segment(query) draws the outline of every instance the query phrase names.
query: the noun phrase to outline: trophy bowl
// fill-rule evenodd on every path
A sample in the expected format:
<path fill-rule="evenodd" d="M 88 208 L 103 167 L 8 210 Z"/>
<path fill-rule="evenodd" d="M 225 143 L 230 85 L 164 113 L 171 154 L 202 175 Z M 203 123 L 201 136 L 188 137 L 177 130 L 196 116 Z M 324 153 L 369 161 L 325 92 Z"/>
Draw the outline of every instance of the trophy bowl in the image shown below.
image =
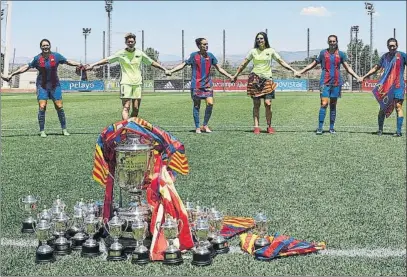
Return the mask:
<path fill-rule="evenodd" d="M 51 246 L 47 244 L 47 240 L 51 237 L 50 231 L 51 227 L 50 223 L 46 220 L 41 220 L 39 221 L 34 230 L 37 238 L 41 243 L 42 244 L 38 246 L 36 250 L 36 258 L 35 262 L 38 264 L 47 263 L 51 263 L 55 261 L 54 250 Z"/>
<path fill-rule="evenodd" d="M 65 236 L 66 232 L 68 228 L 68 223 L 69 219 L 67 215 L 63 212 L 60 212 L 59 214 L 55 216 L 52 220 L 54 232 L 58 237 L 55 241 L 54 246 L 55 250 L 55 254 L 58 255 L 62 256 L 71 254 L 72 250 L 71 249 L 71 243 L 67 239 Z"/>
<path fill-rule="evenodd" d="M 149 261 L 149 250 L 145 247 L 143 243 L 145 238 L 146 238 L 148 227 L 148 223 L 141 218 L 138 217 L 134 219 L 134 220 L 131 227 L 133 236 L 137 243 L 137 244 L 132 254 L 132 263 L 135 264 L 147 264 Z"/>
<path fill-rule="evenodd" d="M 211 252 L 205 244 L 204 242 L 207 241 L 209 230 L 209 225 L 207 220 L 202 218 L 197 220 L 195 227 L 195 234 L 197 238 L 198 242 L 198 246 L 195 250 L 193 254 L 193 259 L 191 263 L 192 265 L 201 266 L 206 266 L 212 264 L 212 254 Z"/>
<path fill-rule="evenodd" d="M 118 242 L 123 232 L 122 229 L 123 224 L 127 221 L 121 219 L 115 214 L 112 218 L 107 224 L 105 224 L 105 228 L 110 236 L 112 237 L 114 241 L 110 246 L 108 249 L 108 253 L 107 260 L 110 261 L 120 261 L 128 259 L 124 252 L 124 248 L 122 244 Z M 106 226 L 107 225 L 108 229 Z"/>
<path fill-rule="evenodd" d="M 216 253 L 217 254 L 221 254 L 228 253 L 230 249 L 229 246 L 228 242 L 221 234 L 220 236 L 220 232 L 223 226 L 223 220 L 224 218 L 221 212 L 217 211 L 218 210 L 213 210 L 210 215 L 209 218 L 209 223 L 212 228 L 215 232 L 214 238 L 213 238 L 211 242 Z"/>
<path fill-rule="evenodd" d="M 85 233 L 90 237 L 82 244 L 81 255 L 83 257 L 91 258 L 99 256 L 101 254 L 99 242 L 98 242 L 94 239 L 94 235 L 99 231 L 100 226 L 100 222 L 98 218 L 93 214 L 89 214 L 84 220 L 84 229 Z"/>
<path fill-rule="evenodd" d="M 82 248 L 83 243 L 88 239 L 88 236 L 83 232 L 84 230 L 84 213 L 81 207 L 76 206 L 78 207 L 74 207 L 74 211 L 73 220 L 70 229 L 69 229 L 73 235 L 71 238 L 71 243 L 72 241 L 71 248 L 73 250 L 81 250 Z"/>
<path fill-rule="evenodd" d="M 38 222 L 42 220 L 44 220 L 51 224 L 52 220 L 52 216 L 51 211 L 50 209 L 47 209 L 46 205 L 44 205 L 43 209 L 38 215 L 37 213 L 37 218 Z M 51 246 L 51 247 L 55 247 L 54 246 L 55 237 L 51 235 L 47 240 L 47 244 Z M 39 244 L 42 245 L 42 243 L 43 242 L 39 241 Z"/>
<path fill-rule="evenodd" d="M 42 199 L 38 196 L 34 196 L 30 194 L 20 199 L 20 206 L 22 206 L 26 215 L 26 218 L 22 221 L 22 225 L 21 232 L 24 233 L 32 233 L 36 232 L 34 230 L 36 222 L 34 216 L 33 218 L 33 213 L 36 208 L 36 203 L 40 201 Z"/>
<path fill-rule="evenodd" d="M 264 213 L 263 212 L 259 212 L 254 218 L 255 223 L 254 232 L 260 237 L 255 240 L 254 247 L 255 250 L 262 248 L 270 244 L 269 240 L 268 240 L 264 237 L 267 233 L 268 229 L 268 219 Z"/>
<path fill-rule="evenodd" d="M 156 226 L 157 230 L 162 229 L 163 233 L 169 244 L 167 248 L 164 252 L 164 257 L 163 264 L 170 265 L 178 265 L 183 263 L 183 259 L 180 250 L 172 242 L 177 238 L 179 233 L 178 228 L 179 230 L 179 225 L 182 225 L 182 221 L 178 220 L 178 221 L 174 220 L 171 216 L 166 216 L 165 222 L 161 224 L 158 222 Z"/>

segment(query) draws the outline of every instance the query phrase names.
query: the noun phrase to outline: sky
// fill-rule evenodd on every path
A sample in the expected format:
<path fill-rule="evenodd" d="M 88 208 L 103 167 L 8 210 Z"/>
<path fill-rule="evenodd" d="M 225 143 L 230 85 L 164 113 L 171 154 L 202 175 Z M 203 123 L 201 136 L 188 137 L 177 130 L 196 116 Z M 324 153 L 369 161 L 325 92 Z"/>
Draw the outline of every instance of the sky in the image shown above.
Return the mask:
<path fill-rule="evenodd" d="M 226 55 L 245 55 L 253 46 L 255 36 L 258 32 L 267 29 L 271 46 L 278 51 L 307 51 L 307 28 L 310 28 L 310 49 L 321 49 L 327 47 L 327 36 L 334 33 L 338 36 L 340 48 L 345 49 L 350 39 L 350 26 L 359 26 L 358 36 L 367 45 L 370 41 L 370 17 L 366 13 L 364 1 L 114 1 L 112 15 L 112 38 L 111 53 L 125 47 L 123 37 L 126 32 L 134 32 L 137 37 L 137 47 L 141 49 L 141 30 L 144 30 L 144 48 L 153 47 L 160 52 L 160 56 L 172 55 L 180 57 L 182 53 L 181 31 L 184 29 L 185 57 L 197 49 L 194 43 L 195 38 L 204 37 L 208 39 L 210 52 L 221 57 L 223 46 L 223 29 L 226 33 Z M 57 50 L 67 58 L 83 62 L 85 54 L 85 39 L 82 33 L 82 28 L 91 28 L 91 32 L 87 39 L 87 63 L 101 59 L 103 54 L 103 31 L 107 31 L 107 15 L 104 1 L 13 1 L 12 5 L 11 30 L 12 48 L 16 48 L 16 57 L 32 57 L 40 52 L 39 43 L 41 39 L 48 38 L 51 42 L 53 51 Z M 388 38 L 393 37 L 393 29 L 396 28 L 396 37 L 399 42 L 399 50 L 406 52 L 406 3 L 402 1 L 372 1 L 376 11 L 373 20 L 373 47 L 378 49 L 379 53 L 387 51 L 386 42 Z M 2 44 L 4 39 L 2 31 Z"/>

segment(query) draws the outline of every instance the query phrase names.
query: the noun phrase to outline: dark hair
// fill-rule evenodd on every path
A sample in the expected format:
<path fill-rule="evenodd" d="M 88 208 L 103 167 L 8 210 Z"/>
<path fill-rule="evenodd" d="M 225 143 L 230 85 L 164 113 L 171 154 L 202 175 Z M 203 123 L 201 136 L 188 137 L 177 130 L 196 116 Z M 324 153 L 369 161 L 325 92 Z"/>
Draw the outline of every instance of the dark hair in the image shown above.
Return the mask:
<path fill-rule="evenodd" d="M 260 35 L 262 35 L 264 39 L 265 43 L 265 48 L 270 48 L 270 46 L 267 34 L 264 32 L 260 32 L 258 33 L 257 33 L 255 37 L 254 48 L 258 48 L 259 46 L 258 47 L 257 37 Z"/>
<path fill-rule="evenodd" d="M 51 44 L 49 40 L 47 39 L 42 39 L 40 42 L 40 47 L 41 47 L 43 42 L 48 42 L 48 43 L 51 48 Z"/>
<path fill-rule="evenodd" d="M 132 39 L 136 40 L 136 38 L 135 34 L 131 33 L 127 33 L 125 36 L 125 41 L 126 43 L 129 38 L 134 38 Z"/>
<path fill-rule="evenodd" d="M 398 41 L 394 38 L 390 38 L 387 40 L 387 44 L 388 46 L 390 42 L 395 42 L 397 47 L 398 47 Z"/>
<path fill-rule="evenodd" d="M 329 38 L 333 37 L 337 40 L 335 41 L 338 42 L 338 37 L 335 35 L 330 35 L 328 36 L 328 40 L 329 42 Z"/>
<path fill-rule="evenodd" d="M 195 40 L 196 45 L 199 49 L 200 43 L 201 45 L 202 40 L 207 40 L 204 38 L 198 38 L 196 39 Z"/>

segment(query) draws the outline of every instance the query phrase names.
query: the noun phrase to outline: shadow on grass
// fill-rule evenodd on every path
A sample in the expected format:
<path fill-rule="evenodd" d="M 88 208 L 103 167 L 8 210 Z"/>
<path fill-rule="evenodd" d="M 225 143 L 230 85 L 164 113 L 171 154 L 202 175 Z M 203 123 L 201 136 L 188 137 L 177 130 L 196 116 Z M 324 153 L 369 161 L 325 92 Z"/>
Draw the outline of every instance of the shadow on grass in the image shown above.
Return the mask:
<path fill-rule="evenodd" d="M 19 134 L 13 134 L 7 135 L 1 134 L 2 139 L 3 138 L 16 137 L 39 137 L 39 134 L 37 133 L 23 133 Z M 99 135 L 100 133 L 101 132 L 89 131 L 87 132 L 85 131 L 81 132 L 70 132 L 70 136 L 66 136 L 69 137 L 79 135 Z M 47 133 L 47 137 L 41 139 L 46 139 L 49 137 L 63 137 L 65 136 L 61 133 Z"/>

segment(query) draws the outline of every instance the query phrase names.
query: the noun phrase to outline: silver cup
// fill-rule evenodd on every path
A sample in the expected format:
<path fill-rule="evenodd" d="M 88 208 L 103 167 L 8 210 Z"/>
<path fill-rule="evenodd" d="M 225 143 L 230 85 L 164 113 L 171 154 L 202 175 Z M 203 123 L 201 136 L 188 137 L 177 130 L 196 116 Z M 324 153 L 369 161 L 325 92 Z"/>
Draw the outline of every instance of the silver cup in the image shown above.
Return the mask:
<path fill-rule="evenodd" d="M 163 264 L 173 265 L 177 265 L 183 263 L 183 259 L 180 250 L 174 245 L 173 241 L 178 237 L 179 233 L 179 229 L 182 229 L 182 221 L 180 220 L 177 221 L 170 216 L 168 214 L 165 219 L 165 222 L 161 224 L 158 222 L 156 225 L 157 230 L 162 229 L 165 237 L 169 244 L 167 248 L 164 252 L 164 257 Z"/>
<path fill-rule="evenodd" d="M 38 240 L 39 240 L 41 244 L 37 247 L 36 252 L 36 263 L 51 263 L 55 261 L 54 250 L 51 246 L 47 244 L 47 242 L 50 238 L 51 236 L 50 231 L 51 227 L 50 223 L 46 220 L 41 219 L 36 226 L 34 230 L 35 230 L 36 236 Z"/>
<path fill-rule="evenodd" d="M 260 237 L 255 240 L 254 246 L 255 250 L 262 248 L 270 244 L 269 240 L 266 239 L 265 236 L 267 234 L 269 221 L 265 214 L 263 212 L 259 212 L 254 218 L 255 223 L 254 232 Z"/>
<path fill-rule="evenodd" d="M 208 248 L 205 243 L 206 242 L 208 238 L 209 228 L 209 224 L 207 220 L 203 218 L 201 218 L 197 220 L 195 227 L 195 234 L 197 238 L 198 242 L 198 246 L 195 250 L 193 254 L 193 259 L 191 263 L 191 264 L 199 266 L 206 266 L 211 264 L 212 262 L 212 254 L 210 250 Z"/>
<path fill-rule="evenodd" d="M 35 224 L 36 224 L 34 216 L 33 218 L 33 213 L 36 208 L 36 204 L 42 199 L 38 196 L 34 196 L 29 194 L 29 195 L 20 199 L 20 205 L 23 208 L 26 215 L 26 217 L 24 220 L 23 219 L 21 232 L 24 233 L 34 233 Z"/>
<path fill-rule="evenodd" d="M 223 215 L 220 211 L 214 210 L 213 209 L 209 217 L 209 223 L 212 228 L 214 231 L 214 237 L 212 241 L 211 242 L 215 251 L 217 254 L 221 254 L 228 253 L 230 248 L 229 249 L 229 245 L 227 241 L 220 233 L 223 227 L 223 223 L 224 219 Z"/>
<path fill-rule="evenodd" d="M 107 259 L 109 261 L 121 261 L 127 259 L 127 257 L 124 252 L 124 248 L 122 244 L 118 241 L 121 236 L 123 231 L 122 230 L 122 226 L 127 222 L 116 215 L 110 220 L 110 221 L 105 224 L 105 228 L 110 236 L 112 237 L 114 241 L 113 242 L 110 246 L 108 250 L 108 254 Z"/>
<path fill-rule="evenodd" d="M 88 236 L 84 233 L 84 210 L 82 210 L 82 206 L 75 206 L 74 209 L 74 213 L 72 223 L 70 229 L 69 229 L 73 235 L 71 238 L 72 245 L 71 246 L 72 250 L 81 250 L 82 248 L 83 243 L 87 240 Z"/>
<path fill-rule="evenodd" d="M 147 264 L 149 261 L 149 253 L 148 249 L 144 245 L 144 239 L 146 238 L 148 229 L 148 225 L 146 221 L 141 217 L 136 217 L 133 221 L 132 225 L 131 226 L 133 236 L 137 243 L 135 248 L 132 254 L 132 263 L 137 264 Z"/>
<path fill-rule="evenodd" d="M 89 238 L 82 244 L 81 255 L 83 257 L 88 257 L 90 258 L 98 256 L 101 254 L 100 250 L 100 246 L 98 242 L 94 239 L 94 235 L 99 231 L 101 221 L 93 214 L 90 214 L 84 218 L 84 230 L 86 234 L 87 234 Z"/>
<path fill-rule="evenodd" d="M 68 230 L 69 218 L 64 212 L 62 212 L 52 218 L 52 225 L 54 230 L 54 234 L 58 236 L 54 244 L 55 250 L 55 254 L 63 256 L 71 253 L 71 244 L 69 240 L 65 237 L 66 231 Z"/>

